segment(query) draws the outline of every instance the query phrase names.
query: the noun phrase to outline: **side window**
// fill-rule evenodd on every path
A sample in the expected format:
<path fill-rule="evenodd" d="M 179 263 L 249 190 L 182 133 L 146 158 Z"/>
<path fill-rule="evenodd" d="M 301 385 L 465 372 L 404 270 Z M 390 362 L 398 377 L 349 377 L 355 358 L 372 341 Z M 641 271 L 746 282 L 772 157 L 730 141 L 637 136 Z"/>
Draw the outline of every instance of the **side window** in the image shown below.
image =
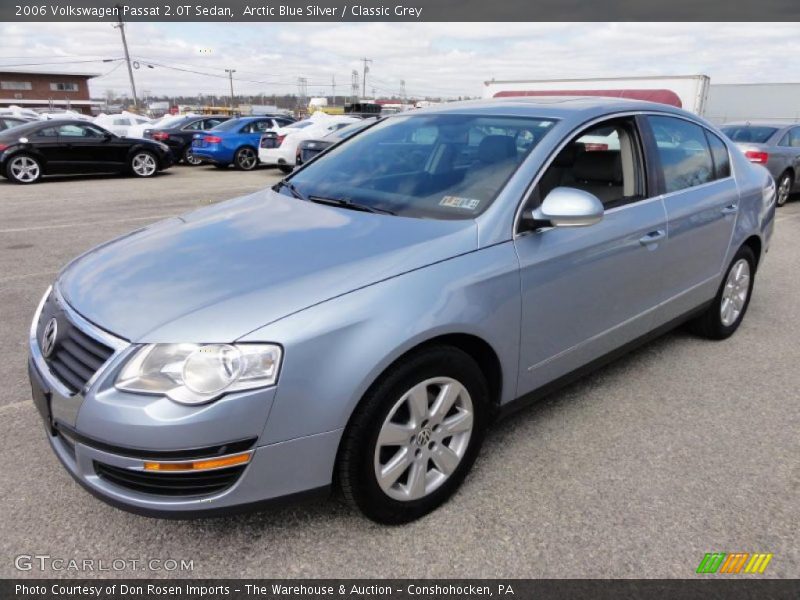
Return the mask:
<path fill-rule="evenodd" d="M 56 127 L 47 127 L 34 133 L 34 137 L 41 138 L 56 137 L 58 136 L 58 132 Z"/>
<path fill-rule="evenodd" d="M 202 129 L 203 120 L 199 120 L 190 123 L 183 127 L 183 130 L 192 131 L 194 131 Z"/>
<path fill-rule="evenodd" d="M 271 124 L 271 120 L 260 120 L 262 121 L 257 121 L 253 123 L 253 133 L 262 133 L 266 131 L 270 128 Z"/>
<path fill-rule="evenodd" d="M 208 119 L 204 121 L 203 129 L 210 129 L 224 121 L 221 119 Z"/>
<path fill-rule="evenodd" d="M 784 134 L 780 140 L 777 145 L 781 147 L 790 147 L 791 145 L 791 138 L 792 130 L 791 130 Z"/>
<path fill-rule="evenodd" d="M 800 148 L 800 127 L 796 127 L 789 131 L 790 141 L 789 146 L 796 148 Z"/>
<path fill-rule="evenodd" d="M 643 199 L 647 196 L 641 146 L 633 118 L 620 118 L 591 127 L 572 139 L 553 160 L 539 181 L 533 200 L 540 203 L 555 187 L 569 187 L 583 190 L 595 195 L 607 210 Z"/>
<path fill-rule="evenodd" d="M 731 176 L 729 153 L 727 147 L 721 139 L 710 131 L 706 130 L 706 136 L 710 147 L 714 165 L 715 179 L 722 179 Z"/>
<path fill-rule="evenodd" d="M 702 127 L 680 118 L 656 116 L 648 116 L 647 118 L 653 128 L 667 193 L 678 191 L 713 181 L 714 177 L 714 167 L 710 150 Z"/>
<path fill-rule="evenodd" d="M 57 131 L 59 136 L 64 137 L 68 137 L 72 138 L 77 137 L 85 137 L 85 129 L 79 125 L 69 124 L 58 127 Z"/>

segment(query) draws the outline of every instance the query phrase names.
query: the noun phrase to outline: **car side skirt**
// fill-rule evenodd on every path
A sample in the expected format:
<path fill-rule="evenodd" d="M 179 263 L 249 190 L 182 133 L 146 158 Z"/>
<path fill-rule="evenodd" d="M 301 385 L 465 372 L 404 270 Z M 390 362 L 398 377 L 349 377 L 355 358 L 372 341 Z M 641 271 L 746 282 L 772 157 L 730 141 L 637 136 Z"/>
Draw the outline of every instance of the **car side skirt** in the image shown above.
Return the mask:
<path fill-rule="evenodd" d="M 589 374 L 653 340 L 658 338 L 675 329 L 684 323 L 701 314 L 713 303 L 712 299 L 656 328 L 645 334 L 580 367 L 575 370 L 499 407 L 495 416 L 497 421 L 504 419 L 554 393 Z"/>

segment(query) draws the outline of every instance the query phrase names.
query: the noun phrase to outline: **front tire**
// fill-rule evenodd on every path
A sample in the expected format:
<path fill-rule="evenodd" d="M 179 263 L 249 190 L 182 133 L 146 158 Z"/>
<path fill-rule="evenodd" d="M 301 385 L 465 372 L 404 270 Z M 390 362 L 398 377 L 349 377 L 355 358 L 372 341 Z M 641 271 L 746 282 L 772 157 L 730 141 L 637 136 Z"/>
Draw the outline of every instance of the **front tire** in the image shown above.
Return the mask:
<path fill-rule="evenodd" d="M 793 183 L 793 178 L 791 173 L 787 171 L 782 174 L 777 183 L 776 192 L 776 203 L 778 207 L 784 206 L 789 199 Z"/>
<path fill-rule="evenodd" d="M 243 147 L 236 151 L 234 159 L 234 165 L 238 170 L 249 171 L 253 170 L 258 165 L 259 161 L 257 153 L 252 147 Z"/>
<path fill-rule="evenodd" d="M 338 479 L 346 500 L 371 519 L 381 524 L 400 524 L 415 520 L 434 510 L 447 500 L 459 487 L 475 460 L 484 437 L 489 410 L 489 395 L 487 383 L 474 359 L 459 349 L 447 346 L 433 346 L 398 362 L 370 389 L 355 412 L 344 435 L 337 465 Z"/>
<path fill-rule="evenodd" d="M 690 324 L 694 332 L 709 339 L 720 340 L 728 338 L 738 329 L 748 308 L 754 284 L 756 268 L 756 260 L 753 252 L 749 246 L 742 246 L 734 257 L 730 265 L 714 300 L 707 310 Z"/>
<path fill-rule="evenodd" d="M 135 153 L 131 158 L 129 167 L 132 174 L 137 177 L 145 178 L 154 176 L 158 170 L 158 159 L 154 154 L 148 151 L 140 150 Z"/>
<path fill-rule="evenodd" d="M 28 154 L 21 153 L 13 156 L 9 159 L 6 165 L 5 175 L 10 181 L 20 184 L 30 184 L 35 183 L 41 179 L 42 173 L 42 167 L 38 160 L 32 156 Z"/>

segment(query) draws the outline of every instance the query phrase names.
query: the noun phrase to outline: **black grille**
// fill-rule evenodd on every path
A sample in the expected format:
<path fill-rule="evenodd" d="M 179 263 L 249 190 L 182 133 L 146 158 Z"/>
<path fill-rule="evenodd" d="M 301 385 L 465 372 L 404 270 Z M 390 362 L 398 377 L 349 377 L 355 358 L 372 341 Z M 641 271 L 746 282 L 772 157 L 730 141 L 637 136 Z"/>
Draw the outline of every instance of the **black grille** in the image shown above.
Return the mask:
<path fill-rule="evenodd" d="M 164 473 L 137 471 L 118 467 L 95 461 L 94 465 L 95 471 L 100 477 L 118 486 L 148 494 L 166 496 L 194 496 L 207 495 L 219 492 L 233 485 L 245 468 L 244 465 L 203 472 L 175 473 Z"/>
<path fill-rule="evenodd" d="M 80 391 L 97 371 L 113 354 L 113 349 L 100 342 L 77 328 L 68 317 L 55 294 L 51 293 L 44 305 L 37 324 L 37 340 L 41 348 L 43 332 L 51 319 L 55 318 L 57 323 L 57 334 L 53 351 L 49 357 L 45 357 L 45 361 L 53 374 L 73 393 Z"/>

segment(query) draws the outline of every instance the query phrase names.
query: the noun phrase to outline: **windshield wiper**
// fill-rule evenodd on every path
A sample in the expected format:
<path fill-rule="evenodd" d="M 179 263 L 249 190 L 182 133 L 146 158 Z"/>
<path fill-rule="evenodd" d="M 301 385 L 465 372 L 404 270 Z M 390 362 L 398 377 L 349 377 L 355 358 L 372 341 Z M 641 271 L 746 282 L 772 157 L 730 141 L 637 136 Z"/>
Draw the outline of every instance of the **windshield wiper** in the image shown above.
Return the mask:
<path fill-rule="evenodd" d="M 307 200 L 307 198 L 298 190 L 294 184 L 289 181 L 285 180 L 280 180 L 273 189 L 277 191 L 282 187 L 286 187 L 292 194 L 295 198 L 303 200 Z"/>
<path fill-rule="evenodd" d="M 357 203 L 350 200 L 345 199 L 329 198 L 317 196 L 309 196 L 308 200 L 312 202 L 365 212 L 387 214 L 392 215 L 396 215 L 396 213 L 390 210 Z"/>

